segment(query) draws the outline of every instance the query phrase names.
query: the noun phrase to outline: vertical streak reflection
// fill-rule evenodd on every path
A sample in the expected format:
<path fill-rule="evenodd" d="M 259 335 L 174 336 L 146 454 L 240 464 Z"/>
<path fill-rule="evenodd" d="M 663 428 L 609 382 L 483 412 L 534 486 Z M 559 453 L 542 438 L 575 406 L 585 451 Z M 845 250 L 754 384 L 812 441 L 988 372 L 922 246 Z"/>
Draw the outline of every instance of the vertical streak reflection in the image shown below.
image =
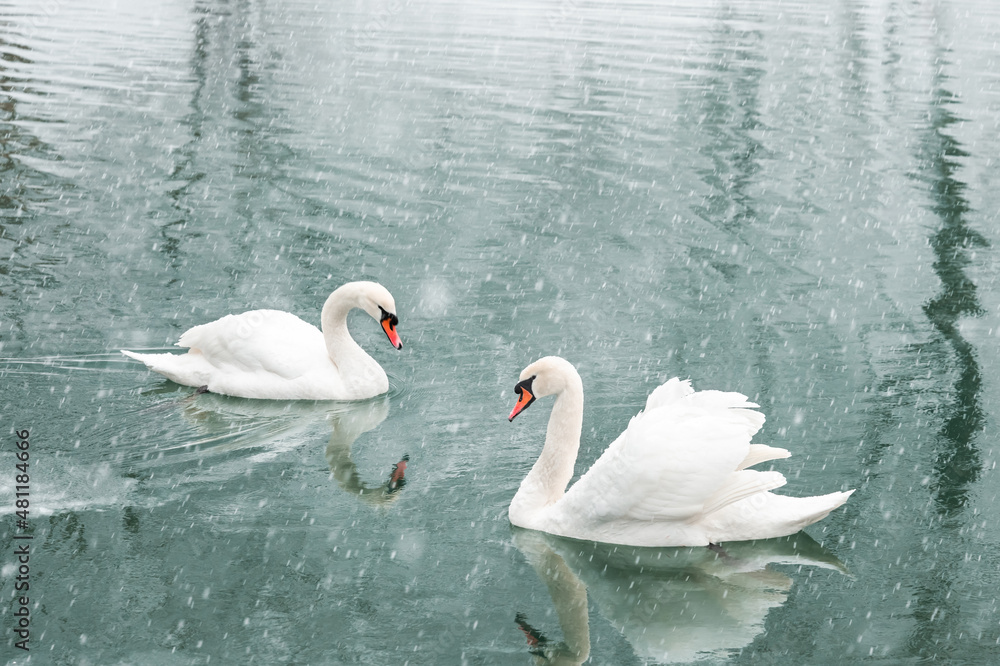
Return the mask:
<path fill-rule="evenodd" d="M 936 659 L 961 631 L 963 596 L 957 588 L 956 572 L 962 546 L 961 528 L 971 486 L 979 477 L 982 467 L 981 455 L 975 440 L 984 419 L 980 402 L 981 376 L 974 346 L 963 337 L 959 325 L 961 317 L 981 315 L 974 282 L 963 272 L 971 260 L 969 253 L 973 248 L 987 245 L 986 240 L 967 225 L 965 217 L 971 208 L 964 196 L 965 185 L 955 176 L 960 166 L 958 159 L 968 155 L 948 130 L 958 120 L 950 108 L 958 101 L 945 87 L 943 71 L 947 63 L 942 55 L 932 91 L 932 105 L 928 115 L 929 128 L 921 157 L 922 168 L 916 177 L 928 183 L 933 199 L 932 211 L 940 218 L 940 226 L 929 240 L 934 256 L 933 269 L 942 282 L 941 292 L 925 304 L 923 309 L 932 325 L 955 354 L 956 379 L 951 402 L 942 407 L 943 422 L 936 439 L 936 451 L 931 478 L 932 498 L 946 533 L 932 549 L 931 569 L 918 587 L 913 616 L 917 623 L 909 641 L 910 652 L 925 659 Z"/>
<path fill-rule="evenodd" d="M 758 217 L 752 188 L 758 178 L 763 147 L 755 135 L 761 129 L 759 92 L 765 73 L 761 52 L 763 37 L 761 31 L 731 26 L 728 15 L 721 17 L 712 35 L 711 65 L 708 69 L 702 127 L 712 137 L 712 143 L 703 147 L 701 152 L 711 161 L 712 170 L 702 169 L 701 177 L 712 189 L 705 208 L 701 211 L 707 221 L 721 220 L 720 225 L 724 231 L 739 237 Z M 753 23 L 758 18 L 750 14 L 741 25 Z"/>
<path fill-rule="evenodd" d="M 934 465 L 933 489 L 938 510 L 946 517 L 952 516 L 966 506 L 969 487 L 978 478 L 982 465 L 981 456 L 974 437 L 982 427 L 983 415 L 980 401 L 981 375 L 974 347 L 962 335 L 957 322 L 963 316 L 979 316 L 982 312 L 976 293 L 976 284 L 963 272 L 970 262 L 969 252 L 973 248 L 987 245 L 986 239 L 966 224 L 965 217 L 970 208 L 963 194 L 965 186 L 955 175 L 959 167 L 956 160 L 967 155 L 946 129 L 958 120 L 949 107 L 957 100 L 938 80 L 934 93 L 934 104 L 930 113 L 931 131 L 926 148 L 926 176 L 932 189 L 934 211 L 941 220 L 941 226 L 929 239 L 935 258 L 933 269 L 942 282 L 941 293 L 924 305 L 924 311 L 933 325 L 955 352 L 958 376 L 954 389 L 954 397 L 939 434 L 939 447 Z"/>

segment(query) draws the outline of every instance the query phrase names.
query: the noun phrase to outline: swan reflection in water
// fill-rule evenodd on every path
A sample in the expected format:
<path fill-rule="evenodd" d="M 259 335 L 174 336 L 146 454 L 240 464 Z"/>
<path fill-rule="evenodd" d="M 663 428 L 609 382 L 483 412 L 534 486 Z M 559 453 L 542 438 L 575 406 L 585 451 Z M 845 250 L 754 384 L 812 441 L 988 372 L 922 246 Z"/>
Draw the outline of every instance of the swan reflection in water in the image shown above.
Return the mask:
<path fill-rule="evenodd" d="M 394 464 L 388 478 L 379 486 L 369 486 L 362 481 L 360 474 L 351 456 L 351 446 L 360 435 L 373 429 L 383 422 L 388 413 L 389 403 L 388 397 L 384 397 L 352 404 L 351 409 L 331 413 L 332 434 L 325 450 L 325 456 L 333 477 L 344 491 L 358 496 L 359 500 L 371 506 L 388 506 L 399 498 L 399 492 L 406 484 L 405 473 L 409 459 L 409 455 L 403 455 L 400 461 Z"/>
<path fill-rule="evenodd" d="M 389 398 L 385 396 L 354 402 L 294 401 L 279 402 L 234 398 L 200 391 L 182 400 L 184 416 L 197 426 L 203 436 L 197 440 L 170 448 L 177 453 L 194 453 L 200 457 L 243 449 L 259 449 L 251 458 L 271 457 L 284 448 L 280 443 L 289 442 L 294 447 L 310 436 L 308 431 L 316 426 L 318 420 L 325 420 L 332 430 L 324 452 L 332 477 L 342 489 L 370 506 L 388 506 L 397 500 L 405 483 L 409 455 L 404 455 L 391 468 L 380 485 L 365 484 L 352 457 L 352 445 L 361 435 L 374 429 L 386 419 L 389 411 Z"/>
<path fill-rule="evenodd" d="M 605 618 L 624 635 L 639 658 L 660 663 L 683 662 L 731 656 L 730 652 L 750 644 L 763 631 L 767 612 L 785 602 L 793 579 L 768 567 L 772 564 L 810 565 L 848 573 L 839 560 L 804 533 L 772 540 L 728 543 L 722 551 L 705 548 L 639 548 L 570 539 L 513 527 L 514 542 L 549 590 L 564 638 L 561 642 L 550 641 L 519 612 L 514 621 L 525 636 L 536 664 L 567 666 L 584 663 L 590 655 L 587 591 Z"/>

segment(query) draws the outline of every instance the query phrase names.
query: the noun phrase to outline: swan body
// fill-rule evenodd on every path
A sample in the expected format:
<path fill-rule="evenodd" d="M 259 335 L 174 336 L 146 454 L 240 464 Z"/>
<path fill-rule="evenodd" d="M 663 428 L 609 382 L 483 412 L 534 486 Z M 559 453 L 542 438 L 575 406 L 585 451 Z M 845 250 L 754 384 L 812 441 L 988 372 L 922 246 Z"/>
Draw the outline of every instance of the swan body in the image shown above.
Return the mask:
<path fill-rule="evenodd" d="M 520 397 L 510 416 L 511 420 L 538 397 L 556 394 L 542 453 L 521 484 L 510 505 L 509 516 L 512 525 L 566 537 L 636 546 L 700 546 L 724 542 L 773 538 L 792 534 L 823 518 L 846 501 L 854 490 L 801 498 L 778 495 L 769 492 L 786 482 L 779 472 L 746 469 L 757 463 L 790 456 L 787 450 L 749 442 L 764 423 L 764 417 L 743 394 L 717 391 L 694 391 L 688 382 L 673 378 L 650 393 L 645 407 L 584 475 L 566 492 L 566 486 L 572 477 L 582 429 L 583 389 L 579 374 L 571 364 L 560 357 L 545 357 L 526 367 L 515 390 Z"/>
<path fill-rule="evenodd" d="M 347 328 L 347 315 L 354 308 L 361 308 L 380 322 L 391 343 L 399 350 L 402 345 L 396 330 L 395 302 L 388 290 L 375 282 L 350 282 L 336 289 L 325 301 L 321 315 L 321 330 L 290 313 L 273 310 L 255 310 L 225 317 L 190 329 L 181 335 L 177 346 L 189 348 L 185 354 L 144 354 L 121 350 L 124 355 L 139 360 L 152 370 L 179 384 L 206 388 L 211 392 L 238 397 L 283 400 L 361 400 L 388 392 L 388 378 L 382 367 L 354 341 Z"/>

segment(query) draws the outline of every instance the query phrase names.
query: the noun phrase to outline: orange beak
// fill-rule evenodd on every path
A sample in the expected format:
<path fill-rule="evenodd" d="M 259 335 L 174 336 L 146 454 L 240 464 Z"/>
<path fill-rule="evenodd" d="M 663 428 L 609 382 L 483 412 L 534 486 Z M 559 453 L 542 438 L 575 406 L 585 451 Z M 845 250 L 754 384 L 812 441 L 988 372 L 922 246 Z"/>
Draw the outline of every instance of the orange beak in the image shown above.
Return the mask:
<path fill-rule="evenodd" d="M 383 316 L 380 322 L 382 327 L 389 339 L 391 343 L 397 350 L 401 350 L 402 346 L 401 340 L 395 328 L 398 323 L 398 320 L 396 316 L 386 312 L 383 309 Z"/>
<path fill-rule="evenodd" d="M 534 401 L 535 397 L 531 390 L 531 386 L 534 376 L 517 384 L 514 389 L 518 396 L 518 400 L 511 412 L 508 420 L 511 421 Z"/>
<path fill-rule="evenodd" d="M 409 455 L 404 455 L 402 459 L 393 466 L 393 470 L 387 485 L 387 493 L 393 493 L 399 490 L 406 484 L 405 473 L 409 459 Z"/>

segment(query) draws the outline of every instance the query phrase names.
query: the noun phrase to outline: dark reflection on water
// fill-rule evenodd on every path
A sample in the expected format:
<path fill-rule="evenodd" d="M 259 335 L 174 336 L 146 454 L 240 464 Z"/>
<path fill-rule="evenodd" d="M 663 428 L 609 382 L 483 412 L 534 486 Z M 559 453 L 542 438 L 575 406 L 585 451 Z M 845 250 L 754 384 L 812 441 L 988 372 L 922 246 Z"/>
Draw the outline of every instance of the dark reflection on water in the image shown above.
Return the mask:
<path fill-rule="evenodd" d="M 919 585 L 914 615 L 916 626 L 908 644 L 912 653 L 926 659 L 941 658 L 941 644 L 964 629 L 961 617 L 963 598 L 957 573 L 966 559 L 960 556 L 963 528 L 976 519 L 966 511 L 970 491 L 983 469 L 982 455 L 975 441 L 983 429 L 984 418 L 981 403 L 982 378 L 975 347 L 963 336 L 959 326 L 961 318 L 984 315 L 977 296 L 977 285 L 964 273 L 971 263 L 970 253 L 989 244 L 984 237 L 969 226 L 966 220 L 970 207 L 964 195 L 966 185 L 956 176 L 961 168 L 960 159 L 970 157 L 951 133 L 959 119 L 953 109 L 960 101 L 946 89 L 947 78 L 939 68 L 935 80 L 929 112 L 930 126 L 921 150 L 922 168 L 915 176 L 929 186 L 933 203 L 932 208 L 941 225 L 929 240 L 934 253 L 933 267 L 942 284 L 941 293 L 925 304 L 923 309 L 933 326 L 954 353 L 953 360 L 931 352 L 943 371 L 957 374 L 950 399 L 939 411 L 943 422 L 938 433 L 931 485 L 935 505 L 941 519 L 940 538 L 955 541 L 954 547 L 942 549 L 934 568 Z M 947 62 L 947 53 L 939 55 L 940 62 Z"/>
<path fill-rule="evenodd" d="M 52 200 L 70 194 L 71 185 L 41 171 L 31 164 L 44 164 L 60 160 L 58 153 L 29 129 L 38 119 L 21 112 L 24 98 L 42 95 L 26 72 L 34 71 L 35 59 L 31 46 L 17 30 L 15 22 L 0 19 L 0 24 L 11 30 L 0 37 L 0 101 L 0 257 L 0 299 L 56 286 L 59 280 L 57 267 L 65 262 L 44 239 L 40 239 L 32 224 L 35 215 L 44 211 Z M 4 317 L 21 334 L 28 333 L 18 311 L 5 311 Z"/>
<path fill-rule="evenodd" d="M 743 17 L 730 8 L 730 14 L 720 18 L 711 36 L 710 59 L 711 65 L 706 75 L 703 107 L 700 122 L 713 140 L 701 149 L 708 162 L 699 175 L 713 189 L 706 205 L 693 207 L 710 223 L 721 226 L 724 230 L 743 239 L 752 230 L 747 228 L 759 220 L 755 188 L 762 187 L 760 159 L 766 152 L 758 137 L 766 129 L 760 121 L 759 88 L 766 73 L 762 65 L 765 59 L 760 47 L 763 37 L 756 22 L 761 18 L 751 10 Z M 738 268 L 715 263 L 716 268 L 732 279 Z"/>
<path fill-rule="evenodd" d="M 191 110 L 181 120 L 190 133 L 185 143 L 176 150 L 177 158 L 169 173 L 169 195 L 173 212 L 165 217 L 170 218 L 160 224 L 158 249 L 169 259 L 169 276 L 165 283 L 168 287 L 176 285 L 182 280 L 175 274 L 185 261 L 184 242 L 205 235 L 188 226 L 193 221 L 194 209 L 184 199 L 192 193 L 194 185 L 205 179 L 206 173 L 198 167 L 199 144 L 202 138 L 206 114 L 203 107 L 207 76 L 211 66 L 208 47 L 210 24 L 213 18 L 205 8 L 199 5 L 194 8 L 193 29 L 193 47 L 189 65 L 192 82 L 189 105 Z"/>
<path fill-rule="evenodd" d="M 933 210 L 941 221 L 941 227 L 929 238 L 935 257 L 933 268 L 943 284 L 941 293 L 926 304 L 924 310 L 933 325 L 953 349 L 956 357 L 958 377 L 954 386 L 954 396 L 940 433 L 941 444 L 935 465 L 935 486 L 937 507 L 946 515 L 952 515 L 966 507 L 969 486 L 979 477 L 983 460 L 974 439 L 982 429 L 983 415 L 980 403 L 981 375 L 974 347 L 964 338 L 959 328 L 960 318 L 984 314 L 977 297 L 977 286 L 965 273 L 975 249 L 988 246 L 987 240 L 964 220 L 970 208 L 963 194 L 967 186 L 955 176 L 961 166 L 958 159 L 969 156 L 950 132 L 950 126 L 959 120 L 950 108 L 959 102 L 945 87 L 945 76 L 939 73 L 930 111 L 930 132 L 925 148 L 925 171 L 917 175 L 930 185 L 934 203 Z"/>

